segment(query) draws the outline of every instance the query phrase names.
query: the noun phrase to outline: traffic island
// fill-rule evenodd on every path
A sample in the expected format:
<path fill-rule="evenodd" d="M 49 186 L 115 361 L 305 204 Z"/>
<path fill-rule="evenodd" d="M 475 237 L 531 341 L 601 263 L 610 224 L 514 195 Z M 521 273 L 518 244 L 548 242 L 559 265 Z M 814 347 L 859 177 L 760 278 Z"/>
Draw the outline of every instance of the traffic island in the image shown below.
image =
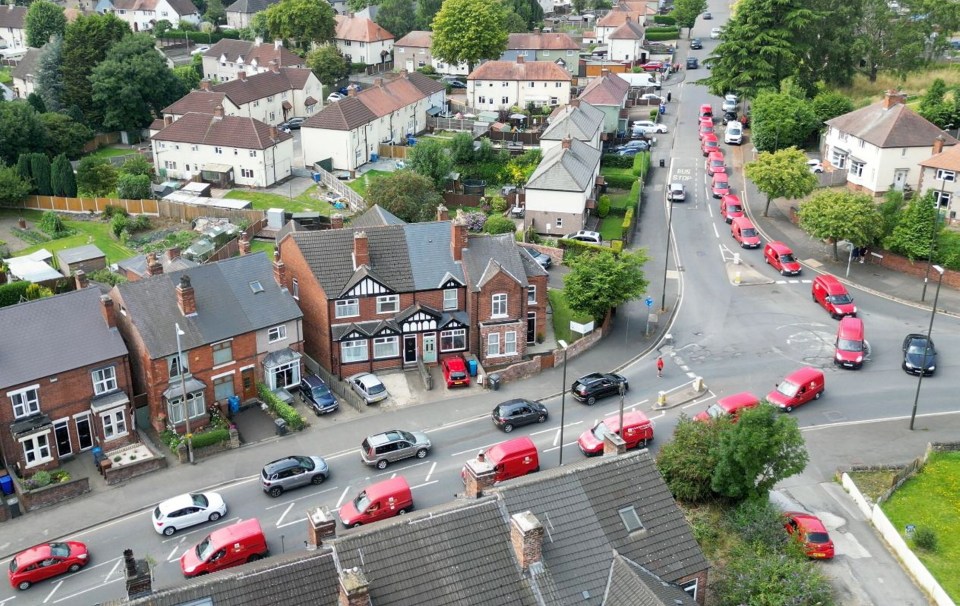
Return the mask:
<path fill-rule="evenodd" d="M 667 391 L 660 391 L 652 410 L 664 410 L 676 407 L 690 402 L 698 398 L 707 392 L 707 388 L 702 377 L 698 377 L 689 382 Z"/>

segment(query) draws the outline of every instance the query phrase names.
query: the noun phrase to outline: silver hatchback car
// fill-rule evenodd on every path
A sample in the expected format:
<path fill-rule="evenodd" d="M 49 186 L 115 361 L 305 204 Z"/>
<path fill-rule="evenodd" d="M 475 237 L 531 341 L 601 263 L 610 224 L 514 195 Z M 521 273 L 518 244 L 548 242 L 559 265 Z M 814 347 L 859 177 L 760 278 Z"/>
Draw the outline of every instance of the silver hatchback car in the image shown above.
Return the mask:
<path fill-rule="evenodd" d="M 361 442 L 361 460 L 368 465 L 375 466 L 379 469 L 385 469 L 390 463 L 415 456 L 422 459 L 426 456 L 432 445 L 428 437 L 423 432 L 409 432 L 401 430 L 393 430 L 369 436 Z"/>

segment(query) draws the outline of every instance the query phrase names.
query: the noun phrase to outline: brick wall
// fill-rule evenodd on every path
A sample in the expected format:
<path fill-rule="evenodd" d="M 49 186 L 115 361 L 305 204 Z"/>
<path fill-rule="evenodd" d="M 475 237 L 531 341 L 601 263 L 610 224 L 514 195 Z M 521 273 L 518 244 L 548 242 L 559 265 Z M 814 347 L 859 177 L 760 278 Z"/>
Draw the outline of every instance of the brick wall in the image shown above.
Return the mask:
<path fill-rule="evenodd" d="M 562 264 L 564 257 L 564 250 L 560 248 L 536 244 L 518 242 L 518 246 L 535 250 L 544 254 L 550 256 L 553 264 Z"/>
<path fill-rule="evenodd" d="M 683 577 L 675 582 L 681 586 L 694 580 L 697 580 L 697 595 L 696 599 L 697 603 L 701 605 L 705 604 L 705 600 L 707 592 L 708 572 L 706 569 L 697 573 Z"/>
<path fill-rule="evenodd" d="M 27 512 L 46 507 L 80 496 L 90 490 L 88 478 L 84 477 L 64 483 L 55 484 L 31 491 L 18 491 L 18 496 L 23 511 Z"/>
<path fill-rule="evenodd" d="M 148 459 L 127 464 L 117 467 L 111 467 L 104 471 L 104 477 L 107 485 L 112 486 L 136 477 L 150 473 L 161 469 L 165 469 L 168 465 L 167 460 L 161 456 L 156 456 Z"/>
<path fill-rule="evenodd" d="M 293 279 L 297 279 L 299 295 L 297 302 L 303 314 L 304 351 L 326 369 L 332 369 L 332 355 L 329 328 L 329 305 L 325 294 L 299 250 L 293 238 L 287 237 L 282 240 L 279 245 L 280 254 L 286 269 L 284 280 L 289 291 L 293 293 Z"/>
<path fill-rule="evenodd" d="M 883 255 L 882 259 L 876 261 L 881 265 L 899 272 L 922 278 L 927 275 L 928 263 L 924 260 L 912 261 L 895 253 L 880 250 L 873 251 Z M 960 288 L 960 272 L 953 270 L 946 269 L 943 278 L 943 286 L 955 288 Z M 935 270 L 929 269 L 930 281 L 928 285 L 928 297 L 932 304 L 931 288 L 936 288 L 939 277 Z M 868 253 L 866 262 L 874 262 L 875 258 Z"/>

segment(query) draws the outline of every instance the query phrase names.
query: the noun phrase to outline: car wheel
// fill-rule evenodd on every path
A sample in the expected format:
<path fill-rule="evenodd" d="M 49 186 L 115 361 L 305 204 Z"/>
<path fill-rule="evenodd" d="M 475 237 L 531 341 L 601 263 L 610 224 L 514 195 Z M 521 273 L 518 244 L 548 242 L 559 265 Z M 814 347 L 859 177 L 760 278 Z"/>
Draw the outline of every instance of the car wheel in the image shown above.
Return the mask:
<path fill-rule="evenodd" d="M 597 399 L 593 396 L 589 396 L 587 400 L 587 404 L 590 405 L 591 405 L 595 404 L 596 400 Z"/>
<path fill-rule="evenodd" d="M 389 464 L 387 460 L 383 459 L 385 460 L 381 460 L 377 461 L 376 466 L 377 468 L 382 470 L 386 468 L 387 468 L 388 464 Z"/>
<path fill-rule="evenodd" d="M 283 491 L 283 488 L 279 486 L 273 486 L 275 487 L 271 487 L 269 492 L 270 496 L 276 498 L 282 495 Z"/>
<path fill-rule="evenodd" d="M 21 581 L 16 587 L 20 590 L 25 590 L 29 588 L 32 584 L 31 582 L 27 581 Z"/>
<path fill-rule="evenodd" d="M 540 414 L 537 419 L 537 422 L 540 423 L 544 423 L 547 419 L 547 415 L 544 414 Z"/>
<path fill-rule="evenodd" d="M 770 261 L 768 257 L 764 256 L 764 258 L 765 264 L 770 265 Z"/>
<path fill-rule="evenodd" d="M 629 391 L 629 383 L 625 381 L 623 384 L 624 388 L 624 392 Z"/>
<path fill-rule="evenodd" d="M 176 532 L 176 528 L 172 526 L 167 526 L 169 527 L 164 528 L 163 533 L 166 536 L 171 536 Z"/>
<path fill-rule="evenodd" d="M 416 458 L 422 459 L 426 457 L 428 453 L 427 449 L 420 448 L 416 453 Z"/>
<path fill-rule="evenodd" d="M 77 563 L 76 563 L 69 565 L 68 572 L 74 573 L 80 570 L 81 569 L 81 565 Z"/>
<path fill-rule="evenodd" d="M 352 528 L 357 528 L 361 526 L 362 524 L 359 522 L 357 522 L 352 525 Z"/>
<path fill-rule="evenodd" d="M 326 479 L 326 477 L 322 474 L 317 474 L 311 478 L 311 483 L 314 485 L 319 485 L 323 483 Z"/>
<path fill-rule="evenodd" d="M 215 522 L 221 518 L 221 514 L 218 512 L 212 512 L 209 517 L 209 521 L 214 522 Z"/>
<path fill-rule="evenodd" d="M 398 509 L 397 515 L 402 515 L 406 514 L 406 509 L 400 509 L 399 511 Z"/>
<path fill-rule="evenodd" d="M 819 400 L 821 397 L 823 393 L 822 389 L 821 391 L 817 393 L 814 397 L 814 399 Z"/>
<path fill-rule="evenodd" d="M 785 408 L 784 406 L 784 411 L 788 413 L 792 412 L 793 408 L 794 410 L 793 406 L 786 406 Z"/>
<path fill-rule="evenodd" d="M 248 557 L 247 562 L 254 562 L 259 560 L 263 557 L 259 554 L 252 554 L 252 555 Z"/>
<path fill-rule="evenodd" d="M 506 424 L 503 426 L 503 430 L 505 433 L 509 433 L 512 432 L 513 428 L 514 427 L 510 424 Z"/>

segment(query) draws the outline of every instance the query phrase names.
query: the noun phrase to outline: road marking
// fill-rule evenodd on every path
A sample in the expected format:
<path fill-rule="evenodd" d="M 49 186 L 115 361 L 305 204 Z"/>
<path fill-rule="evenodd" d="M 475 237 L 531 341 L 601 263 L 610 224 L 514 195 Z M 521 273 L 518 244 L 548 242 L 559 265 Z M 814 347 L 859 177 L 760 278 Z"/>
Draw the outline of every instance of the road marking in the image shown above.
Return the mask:
<path fill-rule="evenodd" d="M 688 372 L 687 371 L 686 376 L 691 379 L 695 379 L 697 376 L 695 372 Z"/>
<path fill-rule="evenodd" d="M 43 603 L 47 603 L 53 596 L 56 592 L 63 584 L 63 580 L 59 580 L 51 591 L 47 595 L 47 596 L 43 601 Z"/>
<path fill-rule="evenodd" d="M 0 606 L 2 606 L 7 603 L 6 602 L 16 599 L 17 596 L 11 596 L 11 597 L 4 599 L 0 600 Z"/>
<path fill-rule="evenodd" d="M 553 446 L 553 447 L 545 449 L 543 452 L 545 453 L 560 449 L 559 448 L 559 446 Z M 577 444 L 579 442 L 575 441 L 573 441 L 565 444 L 564 443 L 564 447 L 566 447 Z"/>
<path fill-rule="evenodd" d="M 436 467 L 437 463 L 435 461 L 431 466 L 430 470 L 426 476 L 424 480 L 429 481 Z"/>
<path fill-rule="evenodd" d="M 708 390 L 708 396 L 704 398 L 695 400 L 688 404 L 682 406 L 681 408 L 684 409 L 700 404 L 716 397 L 716 394 Z"/>
<path fill-rule="evenodd" d="M 381 477 L 385 475 L 389 475 L 392 477 L 396 475 L 396 469 L 389 471 L 376 474 L 375 473 L 373 477 L 377 478 Z M 405 470 L 408 470 L 420 466 L 428 464 L 426 461 L 420 461 L 420 462 L 405 466 Z"/>
<path fill-rule="evenodd" d="M 281 515 L 276 524 L 276 528 L 282 528 L 283 526 L 282 522 L 286 516 L 290 511 L 296 503 L 291 501 L 288 506 Z"/>
<path fill-rule="evenodd" d="M 199 525 L 192 530 L 184 532 L 179 532 L 175 538 L 165 538 L 160 542 L 163 544 L 173 541 L 180 542 L 181 538 L 188 535 L 207 530 L 212 527 L 235 522 L 240 521 L 240 517 L 234 517 L 229 519 L 223 518 L 216 522 L 202 527 Z"/>
<path fill-rule="evenodd" d="M 53 602 L 58 603 L 70 600 L 72 600 L 78 596 L 87 593 L 91 591 L 102 589 L 102 585 L 88 588 L 61 598 Z M 105 584 L 114 583 L 118 581 L 123 580 L 123 577 L 118 577 L 118 578 L 105 582 Z"/>
<path fill-rule="evenodd" d="M 464 454 L 471 453 L 475 453 L 479 450 L 486 450 L 499 442 L 477 447 L 471 448 L 466 450 L 453 453 L 449 456 L 456 457 Z M 543 433 L 546 431 L 553 431 L 552 429 L 550 430 L 545 430 L 531 435 L 537 435 L 537 433 Z"/>
<path fill-rule="evenodd" d="M 456 427 L 488 418 L 490 414 L 484 414 L 479 416 L 463 420 L 457 421 L 442 425 L 435 429 L 430 431 L 437 431 L 445 429 L 450 428 Z"/>
<path fill-rule="evenodd" d="M 165 561 L 169 562 L 173 562 L 176 558 L 175 554 L 179 551 L 185 538 L 186 537 L 182 537 L 178 540 L 180 541 L 178 545 L 174 546 L 172 550 Z"/>
<path fill-rule="evenodd" d="M 561 431 L 560 427 L 556 430 L 556 434 L 553 441 L 553 445 L 556 446 L 560 439 Z M 582 420 L 577 422 L 570 423 L 562 427 L 564 429 L 578 425 L 583 424 Z"/>
<path fill-rule="evenodd" d="M 343 501 L 345 498 L 350 487 L 348 485 L 344 490 L 337 502 L 337 509 L 339 509 L 342 505 Z"/>
<path fill-rule="evenodd" d="M 435 480 L 427 482 L 417 485 L 411 487 L 411 490 L 420 488 L 431 485 L 439 482 L 437 481 L 439 480 Z"/>
<path fill-rule="evenodd" d="M 872 419 L 853 421 L 840 422 L 821 425 L 810 426 L 801 428 L 801 432 L 804 432 L 841 427 L 905 420 L 910 419 L 909 415 L 903 416 L 887 417 L 876 419 Z M 942 416 L 955 415 L 960 414 L 960 411 L 946 411 L 942 412 L 919 414 L 915 416 L 918 418 L 935 417 Z"/>
<path fill-rule="evenodd" d="M 278 508 L 288 504 L 292 504 L 300 500 L 314 497 L 320 494 L 334 490 L 338 488 L 337 486 L 330 487 L 315 493 L 306 494 L 300 497 L 285 501 L 266 507 L 265 510 L 270 510 Z"/>

